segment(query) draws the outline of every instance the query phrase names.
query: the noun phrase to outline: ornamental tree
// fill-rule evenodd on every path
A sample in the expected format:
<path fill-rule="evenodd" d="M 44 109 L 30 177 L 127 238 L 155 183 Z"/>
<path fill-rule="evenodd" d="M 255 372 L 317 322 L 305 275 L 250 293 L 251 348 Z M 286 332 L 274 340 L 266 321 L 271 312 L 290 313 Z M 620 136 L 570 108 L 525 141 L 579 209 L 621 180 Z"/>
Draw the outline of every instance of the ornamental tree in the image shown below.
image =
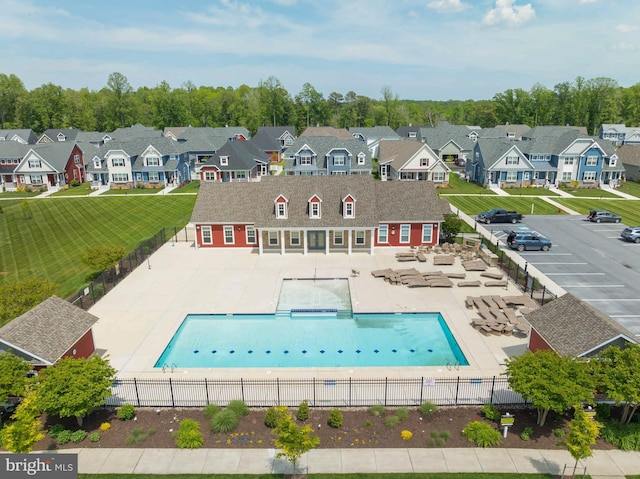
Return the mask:
<path fill-rule="evenodd" d="M 24 396 L 26 392 L 27 375 L 31 368 L 28 362 L 8 351 L 4 353 L 0 353 L 0 403 L 6 402 L 9 396 Z"/>
<path fill-rule="evenodd" d="M 45 280 L 11 281 L 0 286 L 0 326 L 2 326 L 18 316 L 26 312 L 53 295 L 57 295 L 59 290 L 59 285 L 48 280 L 44 279 Z"/>
<path fill-rule="evenodd" d="M 301 456 L 312 449 L 317 447 L 320 443 L 320 439 L 316 436 L 312 435 L 312 429 L 310 425 L 306 425 L 298 427 L 292 416 L 284 406 L 277 407 L 279 417 L 277 423 L 274 433 L 276 437 L 275 442 L 276 447 L 282 450 L 275 455 L 279 458 L 284 457 L 293 465 L 293 474 L 295 477 L 296 471 L 296 463 Z"/>
<path fill-rule="evenodd" d="M 119 245 L 114 246 L 95 246 L 87 248 L 82 255 L 81 258 L 82 263 L 86 265 L 94 271 L 101 272 L 108 270 L 117 264 L 119 260 L 125 256 L 126 252 L 124 247 Z"/>
<path fill-rule="evenodd" d="M 36 443 L 41 440 L 44 436 L 42 424 L 40 420 L 41 413 L 37 406 L 37 401 L 36 394 L 32 391 L 18 406 L 15 412 L 12 416 L 13 422 L 3 428 L 0 432 L 0 443 L 2 447 L 14 453 L 19 453 L 23 454 L 32 451 Z"/>
<path fill-rule="evenodd" d="M 550 350 L 540 350 L 533 353 L 527 352 L 506 362 L 506 373 L 510 387 L 516 392 L 520 394 L 537 409 L 537 424 L 543 426 L 549 411 L 553 411 L 560 414 L 570 407 L 576 404 L 586 403 L 593 404 L 595 393 L 595 380 L 587 363 L 577 358 L 561 356 Z"/>
<path fill-rule="evenodd" d="M 624 423 L 630 423 L 640 402 L 640 366 L 640 346 L 635 344 L 629 344 L 623 350 L 616 346 L 609 347 L 602 351 L 597 358 L 590 362 L 596 375 L 598 388 L 610 399 L 618 405 L 623 404 L 623 411 L 620 421 Z"/>
<path fill-rule="evenodd" d="M 569 430 L 565 444 L 569 452 L 576 461 L 574 468 L 574 476 L 579 460 L 592 456 L 591 446 L 596 443 L 597 438 L 599 435 L 602 424 L 587 416 L 580 406 L 576 406 L 575 411 L 574 418 L 568 425 Z"/>
<path fill-rule="evenodd" d="M 454 214 L 444 214 L 444 221 L 441 225 L 440 230 L 442 236 L 444 240 L 449 243 L 453 243 L 456 237 L 460 232 L 462 228 L 463 224 L 463 220 Z"/>
<path fill-rule="evenodd" d="M 82 426 L 83 418 L 104 402 L 111 393 L 111 386 L 114 380 L 115 370 L 108 361 L 97 356 L 93 356 L 87 359 L 70 357 L 59 360 L 55 366 L 44 369 L 39 373 L 38 404 L 43 411 L 61 417 L 68 417 L 75 416 L 80 426 Z"/>

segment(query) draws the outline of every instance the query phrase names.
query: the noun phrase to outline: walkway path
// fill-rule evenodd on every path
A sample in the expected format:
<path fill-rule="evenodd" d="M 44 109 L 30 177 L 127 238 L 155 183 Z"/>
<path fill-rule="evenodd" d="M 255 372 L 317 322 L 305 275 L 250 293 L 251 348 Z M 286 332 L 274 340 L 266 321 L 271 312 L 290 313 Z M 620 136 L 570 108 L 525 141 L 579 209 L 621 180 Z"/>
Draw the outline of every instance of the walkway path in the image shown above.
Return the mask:
<path fill-rule="evenodd" d="M 566 450 L 539 450 L 499 448 L 408 448 L 380 449 L 316 449 L 306 454 L 298 461 L 296 469 L 312 474 L 327 473 L 390 473 L 465 472 L 543 474 L 561 475 L 566 465 L 568 475 L 572 472 L 575 461 Z M 86 474 L 282 474 L 292 472 L 292 466 L 283 459 L 275 459 L 276 449 L 133 449 L 129 448 L 115 449 L 89 448 L 59 451 L 67 453 L 78 453 L 79 473 Z M 618 450 L 596 450 L 592 457 L 580 462 L 577 472 L 582 475 L 586 466 L 586 473 L 595 478 L 622 478 L 626 475 L 640 474 L 640 452 L 625 452 Z"/>
<path fill-rule="evenodd" d="M 634 196 L 624 192 L 620 191 L 617 189 L 609 187 L 602 188 L 602 189 L 623 198 L 627 199 L 638 200 L 638 198 Z"/>
<path fill-rule="evenodd" d="M 580 215 L 580 213 L 576 211 L 571 209 L 566 206 L 559 203 L 550 197 L 546 196 L 544 196 L 538 197 L 556 207 L 560 210 L 562 210 L 566 212 L 571 215 Z M 571 197 L 573 196 L 569 195 L 567 196 Z"/>

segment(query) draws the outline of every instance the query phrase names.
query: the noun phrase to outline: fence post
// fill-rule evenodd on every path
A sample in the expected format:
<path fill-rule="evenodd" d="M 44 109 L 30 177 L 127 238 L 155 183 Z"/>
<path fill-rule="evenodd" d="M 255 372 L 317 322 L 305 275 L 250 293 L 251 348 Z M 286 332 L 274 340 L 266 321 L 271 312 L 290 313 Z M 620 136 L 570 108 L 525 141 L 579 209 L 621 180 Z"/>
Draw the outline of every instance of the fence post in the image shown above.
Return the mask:
<path fill-rule="evenodd" d="M 137 408 L 141 406 L 138 389 L 137 385 L 137 381 L 135 377 L 133 379 L 134 383 L 134 387 L 136 395 L 137 404 Z"/>
<path fill-rule="evenodd" d="M 541 301 L 541 305 L 544 305 L 545 296 L 546 290 L 546 286 L 543 285 Z"/>
<path fill-rule="evenodd" d="M 241 388 L 241 394 L 242 400 L 243 402 L 245 401 L 244 388 L 243 379 L 241 376 L 240 380 Z"/>
<path fill-rule="evenodd" d="M 348 404 L 350 408 L 351 406 L 351 399 L 352 383 L 352 379 L 353 378 L 349 377 L 349 387 Z"/>
<path fill-rule="evenodd" d="M 171 397 L 172 407 L 175 407 L 175 403 L 174 396 L 173 392 L 172 381 L 171 377 L 169 377 L 169 381 L 170 391 Z"/>
<path fill-rule="evenodd" d="M 420 380 L 420 404 L 422 404 L 423 400 L 424 381 L 424 377 L 421 377 Z"/>
<path fill-rule="evenodd" d="M 495 383 L 496 378 L 497 377 L 493 376 L 492 381 L 491 391 L 490 400 L 490 404 L 493 404 L 493 402 Z"/>
<path fill-rule="evenodd" d="M 315 407 L 316 401 L 316 390 L 315 377 L 312 378 L 313 392 L 313 401 Z"/>
<path fill-rule="evenodd" d="M 280 391 L 279 382 L 279 378 L 276 378 L 277 394 L 277 404 L 279 407 L 280 403 Z"/>
<path fill-rule="evenodd" d="M 385 383 L 384 398 L 384 402 L 385 408 L 387 405 L 387 395 L 388 379 L 389 378 L 385 377 Z"/>
<path fill-rule="evenodd" d="M 458 396 L 459 392 L 460 376 L 457 377 L 456 388 L 455 401 L 455 405 L 458 405 Z"/>
<path fill-rule="evenodd" d="M 209 399 L 208 388 L 208 384 L 206 376 L 204 379 L 205 388 L 206 402 L 207 406 L 210 402 Z"/>

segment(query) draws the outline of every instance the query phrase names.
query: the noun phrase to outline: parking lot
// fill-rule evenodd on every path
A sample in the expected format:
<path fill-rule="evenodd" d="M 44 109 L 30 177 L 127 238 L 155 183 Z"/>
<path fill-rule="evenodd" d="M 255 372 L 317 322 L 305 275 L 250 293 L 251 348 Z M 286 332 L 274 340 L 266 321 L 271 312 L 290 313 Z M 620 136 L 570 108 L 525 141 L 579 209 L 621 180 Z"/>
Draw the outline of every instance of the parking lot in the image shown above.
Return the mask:
<path fill-rule="evenodd" d="M 640 245 L 621 240 L 620 234 L 626 225 L 611 223 L 595 223 L 587 221 L 585 216 L 531 216 L 525 218 L 523 222 L 516 225 L 491 225 L 493 232 L 505 243 L 507 235 L 501 230 L 526 231 L 534 231 L 550 239 L 553 245 L 549 252 L 529 251 L 519 253 L 529 264 L 533 265 L 564 289 L 604 312 L 640 337 Z"/>

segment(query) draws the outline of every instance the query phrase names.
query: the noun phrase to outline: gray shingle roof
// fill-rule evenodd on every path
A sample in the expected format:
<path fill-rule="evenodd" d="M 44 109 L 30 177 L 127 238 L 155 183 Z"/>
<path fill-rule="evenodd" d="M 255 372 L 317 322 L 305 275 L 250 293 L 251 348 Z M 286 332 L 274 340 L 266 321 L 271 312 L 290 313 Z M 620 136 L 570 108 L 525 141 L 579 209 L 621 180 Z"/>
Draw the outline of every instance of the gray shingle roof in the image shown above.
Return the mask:
<path fill-rule="evenodd" d="M 5 141 L 10 141 L 16 136 L 20 138 L 24 141 L 29 144 L 34 144 L 37 140 L 36 136 L 32 129 L 0 129 L 0 137 L 5 139 Z"/>
<path fill-rule="evenodd" d="M 65 137 L 64 142 L 70 142 L 75 141 L 76 137 L 81 130 L 77 129 L 57 129 L 48 129 L 40 136 L 39 141 L 45 136 L 54 142 L 58 142 L 58 135 L 62 134 Z"/>
<path fill-rule="evenodd" d="M 267 132 L 261 129 L 251 140 L 255 146 L 259 148 L 265 152 L 279 152 L 281 148 L 280 141 L 275 137 L 271 135 Z"/>
<path fill-rule="evenodd" d="M 620 325 L 604 313 L 569 293 L 565 295 L 525 315 L 526 319 L 536 331 L 554 351 L 563 356 L 579 357 L 584 356 L 595 349 L 599 349 L 618 338 L 623 338 L 629 341 L 637 342 L 636 335 Z"/>
<path fill-rule="evenodd" d="M 276 139 L 281 138 L 284 133 L 289 132 L 294 138 L 296 135 L 296 130 L 295 126 L 262 126 L 258 127 L 257 134 L 263 132 L 272 137 Z"/>
<path fill-rule="evenodd" d="M 333 136 L 300 136 L 292 145 L 288 147 L 286 152 L 285 171 L 295 170 L 293 157 L 306 145 L 310 147 L 317 155 L 317 162 L 314 168 L 303 168 L 307 170 L 313 169 L 322 170 L 326 170 L 327 166 L 326 161 L 326 155 L 333 149 L 346 149 L 351 155 L 351 170 L 371 171 L 372 166 L 371 153 L 364 142 L 355 139 L 351 136 L 345 140 L 340 139 Z M 365 155 L 365 161 L 364 165 L 357 165 L 357 156 L 361 153 Z"/>
<path fill-rule="evenodd" d="M 87 332 L 98 319 L 97 317 L 56 296 L 52 296 L 24 314 L 14 319 L 0 329 L 0 341 L 6 342 L 8 346 L 13 346 L 47 362 L 53 364 Z"/>
<path fill-rule="evenodd" d="M 29 150 L 33 145 L 27 145 L 14 141 L 0 141 L 0 158 L 22 159 L 23 157 Z"/>
<path fill-rule="evenodd" d="M 438 198 L 434 184 L 426 181 L 412 182 L 381 182 L 365 175 L 346 175 L 342 176 L 306 176 L 262 177 L 260 182 L 235 183 L 213 182 L 202 182 L 191 219 L 192 223 L 230 224 L 239 223 L 253 224 L 258 228 L 281 227 L 289 228 L 298 227 L 351 227 L 374 228 L 381 222 L 402 221 L 408 222 L 443 221 L 443 215 L 450 212 L 448 201 Z M 289 202 L 288 219 L 278 219 L 275 215 L 274 201 L 282 194 Z M 308 201 L 315 194 L 322 200 L 322 217 L 318 219 L 309 218 Z M 349 194 L 356 199 L 355 218 L 344 218 L 341 211 L 342 201 Z"/>
<path fill-rule="evenodd" d="M 354 139 L 352 135 L 347 129 L 343 128 L 335 128 L 331 126 L 324 126 L 322 127 L 309 127 L 305 129 L 303 133 L 301 133 L 300 137 L 334 137 L 339 139 L 348 140 Z"/>
<path fill-rule="evenodd" d="M 378 160 L 380 164 L 387 163 L 394 165 L 395 169 L 399 168 L 422 148 L 425 144 L 420 141 L 413 139 L 404 139 L 402 140 L 381 140 L 379 145 Z"/>
<path fill-rule="evenodd" d="M 376 126 L 374 127 L 350 127 L 349 131 L 352 135 L 357 133 L 362 135 L 364 138 L 375 139 L 380 139 L 384 138 L 387 139 L 397 138 L 400 136 L 393 129 L 388 126 Z"/>
<path fill-rule="evenodd" d="M 440 150 L 452 140 L 461 148 L 466 151 L 473 150 L 475 143 L 468 136 L 472 131 L 469 127 L 462 125 L 453 125 L 447 122 L 442 122 L 433 128 L 422 128 L 419 135 L 423 141 L 429 145 L 436 152 Z"/>
<path fill-rule="evenodd" d="M 617 149 L 617 153 L 620 161 L 625 164 L 636 165 L 640 166 L 640 145 L 623 145 Z"/>
<path fill-rule="evenodd" d="M 118 128 L 109 134 L 111 138 L 118 141 L 125 141 L 139 139 L 162 138 L 162 132 L 152 127 L 147 127 L 140 124 L 136 124 L 130 127 Z"/>
<path fill-rule="evenodd" d="M 62 172 L 65 168 L 75 146 L 76 146 L 75 142 L 66 142 L 45 143 L 28 146 L 41 157 L 58 172 Z"/>
<path fill-rule="evenodd" d="M 251 170 L 257 167 L 256 160 L 269 163 L 270 157 L 265 152 L 255 146 L 251 140 L 246 141 L 230 141 L 226 143 L 210 158 L 206 162 L 203 166 L 215 166 L 224 171 Z M 228 156 L 228 165 L 220 165 L 220 156 Z"/>

